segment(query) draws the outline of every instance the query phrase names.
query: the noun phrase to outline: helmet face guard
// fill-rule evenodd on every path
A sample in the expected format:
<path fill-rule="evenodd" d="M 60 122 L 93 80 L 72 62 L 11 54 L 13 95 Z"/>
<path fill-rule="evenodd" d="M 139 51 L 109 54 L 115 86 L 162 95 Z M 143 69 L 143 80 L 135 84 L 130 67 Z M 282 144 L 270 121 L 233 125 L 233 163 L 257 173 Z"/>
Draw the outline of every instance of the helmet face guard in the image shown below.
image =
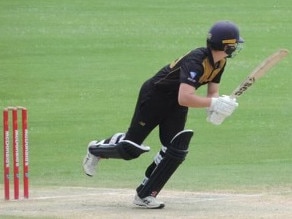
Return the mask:
<path fill-rule="evenodd" d="M 227 58 L 232 58 L 236 56 L 243 48 L 243 45 L 244 41 L 240 36 L 240 38 L 237 43 L 235 40 L 235 43 L 232 44 L 224 43 L 225 40 L 223 40 L 223 43 L 225 46 L 224 50 L 227 55 L 228 55 Z"/>
<path fill-rule="evenodd" d="M 208 34 L 207 41 L 207 46 L 215 50 L 224 51 L 228 55 L 227 58 L 231 58 L 237 55 L 243 47 L 242 43 L 243 44 L 244 40 L 240 37 L 238 27 L 233 23 L 229 21 L 219 21 L 212 26 Z"/>

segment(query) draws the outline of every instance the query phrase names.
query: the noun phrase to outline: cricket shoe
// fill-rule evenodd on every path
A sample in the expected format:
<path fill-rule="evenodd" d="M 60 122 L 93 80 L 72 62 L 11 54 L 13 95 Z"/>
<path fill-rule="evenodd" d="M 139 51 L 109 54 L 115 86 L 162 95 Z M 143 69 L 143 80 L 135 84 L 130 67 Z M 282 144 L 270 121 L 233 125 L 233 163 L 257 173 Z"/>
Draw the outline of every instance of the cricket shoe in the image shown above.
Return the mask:
<path fill-rule="evenodd" d="M 94 155 L 90 153 L 89 148 L 91 146 L 97 145 L 98 141 L 91 141 L 88 146 L 87 153 L 83 161 L 83 169 L 86 175 L 90 176 L 91 178 L 96 172 L 96 168 L 98 163 L 101 158 Z"/>
<path fill-rule="evenodd" d="M 141 198 L 137 195 L 139 194 L 136 194 L 134 199 L 133 204 L 140 206 L 145 207 L 149 209 L 159 209 L 164 208 L 165 204 L 162 202 L 158 200 L 154 197 L 152 196 L 148 196 L 144 198 Z"/>

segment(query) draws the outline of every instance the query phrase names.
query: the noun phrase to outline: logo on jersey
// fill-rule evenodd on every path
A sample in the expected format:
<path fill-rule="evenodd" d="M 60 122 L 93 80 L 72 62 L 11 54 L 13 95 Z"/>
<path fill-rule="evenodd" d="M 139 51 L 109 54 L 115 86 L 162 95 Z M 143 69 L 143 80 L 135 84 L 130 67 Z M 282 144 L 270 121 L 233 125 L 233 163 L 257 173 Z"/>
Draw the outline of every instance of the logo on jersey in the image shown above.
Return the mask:
<path fill-rule="evenodd" d="M 196 72 L 190 72 L 189 76 L 190 74 L 190 77 L 188 77 L 188 80 L 194 83 L 196 82 L 195 78 L 197 74 Z"/>

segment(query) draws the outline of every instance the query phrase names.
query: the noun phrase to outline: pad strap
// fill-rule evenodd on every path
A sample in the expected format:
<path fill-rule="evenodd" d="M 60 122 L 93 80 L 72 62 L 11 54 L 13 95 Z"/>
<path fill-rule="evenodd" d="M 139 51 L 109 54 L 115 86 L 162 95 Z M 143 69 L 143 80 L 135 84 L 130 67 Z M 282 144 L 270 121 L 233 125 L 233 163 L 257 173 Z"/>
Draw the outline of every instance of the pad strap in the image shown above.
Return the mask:
<path fill-rule="evenodd" d="M 141 145 L 139 145 L 131 141 L 127 140 L 122 140 L 116 144 L 107 144 L 99 143 L 95 145 L 89 147 L 89 151 L 96 156 L 103 158 L 113 158 L 129 160 L 139 157 L 142 153 L 148 152 L 150 149 L 150 147 Z"/>

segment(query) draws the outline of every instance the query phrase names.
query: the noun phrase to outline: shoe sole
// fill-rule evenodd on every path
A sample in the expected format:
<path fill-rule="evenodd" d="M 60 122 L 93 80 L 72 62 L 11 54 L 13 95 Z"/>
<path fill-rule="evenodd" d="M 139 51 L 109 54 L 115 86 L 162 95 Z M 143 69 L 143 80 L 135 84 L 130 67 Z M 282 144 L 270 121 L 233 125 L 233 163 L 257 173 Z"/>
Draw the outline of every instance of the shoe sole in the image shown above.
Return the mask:
<path fill-rule="evenodd" d="M 144 207 L 148 209 L 161 209 L 165 207 L 165 204 L 160 204 L 159 206 L 153 207 L 155 206 L 151 207 L 153 206 L 149 206 L 146 204 L 141 202 L 135 201 L 132 203 L 140 207 Z"/>

